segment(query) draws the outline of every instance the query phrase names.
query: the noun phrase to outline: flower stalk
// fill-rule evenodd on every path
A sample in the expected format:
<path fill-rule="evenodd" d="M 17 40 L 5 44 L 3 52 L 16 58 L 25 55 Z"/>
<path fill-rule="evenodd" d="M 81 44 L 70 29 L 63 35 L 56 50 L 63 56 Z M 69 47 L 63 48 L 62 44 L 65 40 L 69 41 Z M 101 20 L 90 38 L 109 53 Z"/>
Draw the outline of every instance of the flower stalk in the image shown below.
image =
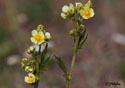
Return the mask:
<path fill-rule="evenodd" d="M 66 80 L 66 88 L 69 88 L 69 83 L 72 77 L 72 75 L 74 67 L 77 54 L 77 50 L 78 42 L 78 36 L 76 36 L 76 40 L 74 48 L 74 54 L 73 55 L 71 67 L 69 75 L 69 79 Z"/>

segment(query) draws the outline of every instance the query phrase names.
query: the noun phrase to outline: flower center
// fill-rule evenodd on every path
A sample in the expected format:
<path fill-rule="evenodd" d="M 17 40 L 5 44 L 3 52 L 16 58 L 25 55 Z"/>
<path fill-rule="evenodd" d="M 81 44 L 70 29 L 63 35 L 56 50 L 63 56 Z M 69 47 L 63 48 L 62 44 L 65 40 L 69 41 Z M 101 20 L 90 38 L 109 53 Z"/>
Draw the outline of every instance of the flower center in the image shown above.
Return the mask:
<path fill-rule="evenodd" d="M 28 79 L 28 82 L 32 83 L 33 81 L 34 83 L 34 79 L 31 75 Z"/>
<path fill-rule="evenodd" d="M 90 14 L 90 11 L 89 10 L 85 10 L 84 14 L 87 16 L 91 15 Z"/>
<path fill-rule="evenodd" d="M 38 33 L 35 37 L 36 42 L 37 41 L 41 41 L 42 37 L 42 35 L 41 37 Z"/>

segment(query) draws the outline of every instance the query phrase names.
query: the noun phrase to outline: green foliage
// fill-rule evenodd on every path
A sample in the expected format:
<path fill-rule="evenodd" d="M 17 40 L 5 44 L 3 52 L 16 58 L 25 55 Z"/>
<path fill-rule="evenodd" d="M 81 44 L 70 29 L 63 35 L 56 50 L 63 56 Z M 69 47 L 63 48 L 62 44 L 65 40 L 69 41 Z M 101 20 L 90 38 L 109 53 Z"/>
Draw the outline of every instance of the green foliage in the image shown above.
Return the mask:
<path fill-rule="evenodd" d="M 67 79 L 68 73 L 67 75 L 67 70 L 65 65 L 63 59 L 62 59 L 59 57 L 55 56 L 57 60 L 57 63 L 61 69 L 64 73 L 64 77 L 66 77 Z"/>
<path fill-rule="evenodd" d="M 84 44 L 88 36 L 88 34 L 86 34 L 86 28 L 81 35 L 80 34 L 78 45 L 78 49 L 81 49 L 83 44 Z"/>
<path fill-rule="evenodd" d="M 47 65 L 49 61 L 51 56 L 47 56 L 48 47 L 48 43 L 47 42 L 45 48 L 41 54 L 40 63 L 40 72 L 43 72 L 46 68 Z"/>

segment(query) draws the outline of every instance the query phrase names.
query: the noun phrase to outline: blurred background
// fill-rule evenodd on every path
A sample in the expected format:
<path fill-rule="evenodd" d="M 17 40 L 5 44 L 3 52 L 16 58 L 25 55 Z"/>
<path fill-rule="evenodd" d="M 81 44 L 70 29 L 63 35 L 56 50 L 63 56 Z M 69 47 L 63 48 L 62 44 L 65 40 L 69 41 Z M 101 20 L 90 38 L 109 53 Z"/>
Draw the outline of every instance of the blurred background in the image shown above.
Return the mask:
<path fill-rule="evenodd" d="M 22 68 L 20 64 L 23 57 L 28 57 L 26 51 L 32 44 L 30 40 L 31 31 L 37 27 L 37 25 L 42 24 L 45 26 L 46 31 L 50 32 L 52 36 L 53 47 L 51 48 L 54 54 L 63 58 L 66 64 L 68 71 L 70 68 L 72 55 L 73 45 L 73 38 L 69 34 L 69 30 L 73 28 L 72 22 L 68 20 L 63 20 L 60 15 L 63 5 L 70 3 L 72 1 L 72 3 L 79 2 L 80 0 L 23 0 L 0 0 L 0 88 L 32 88 L 28 84 L 24 83 L 24 78 L 26 74 Z M 70 88 L 124 88 L 125 80 L 125 29 L 125 0 L 92 0 L 94 9 L 95 10 L 95 14 L 94 18 L 92 18 L 84 22 L 87 29 L 88 35 L 89 35 L 87 40 L 83 47 L 78 54 L 73 74 L 73 78 L 71 82 Z M 40 88 L 65 88 L 65 79 L 63 78 L 63 74 L 59 67 L 57 66 L 56 61 L 52 59 L 49 65 L 47 70 L 41 78 L 40 84 Z M 108 86 L 104 84 L 107 82 L 118 82 L 122 85 L 116 86 Z M 88 0 L 81 0 L 84 3 Z"/>

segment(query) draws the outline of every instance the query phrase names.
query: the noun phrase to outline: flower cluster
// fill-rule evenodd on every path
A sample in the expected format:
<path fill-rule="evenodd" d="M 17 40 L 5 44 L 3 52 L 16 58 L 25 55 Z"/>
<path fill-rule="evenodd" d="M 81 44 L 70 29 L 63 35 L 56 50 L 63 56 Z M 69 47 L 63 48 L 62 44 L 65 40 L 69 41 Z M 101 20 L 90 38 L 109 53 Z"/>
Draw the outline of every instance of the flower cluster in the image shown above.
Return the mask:
<path fill-rule="evenodd" d="M 92 5 L 90 0 L 84 5 L 80 2 L 77 2 L 75 6 L 71 3 L 68 5 L 70 6 L 64 5 L 62 9 L 61 17 L 65 19 L 71 19 L 76 16 L 78 16 L 76 17 L 80 16 L 84 19 L 88 19 L 94 16 L 94 10 L 92 9 Z"/>
<path fill-rule="evenodd" d="M 23 67 L 27 73 L 28 71 L 28 76 L 25 77 L 24 81 L 27 83 L 31 84 L 35 83 L 36 79 L 35 74 L 34 76 L 35 66 L 35 62 L 32 60 L 28 60 L 27 58 L 23 58 L 23 60 L 21 64 L 22 65 L 22 69 Z"/>
<path fill-rule="evenodd" d="M 27 51 L 27 53 L 31 55 L 32 57 L 32 59 L 23 58 L 21 64 L 22 68 L 28 73 L 28 77 L 27 75 L 24 79 L 25 82 L 29 84 L 34 84 L 34 86 L 37 81 L 38 83 L 39 77 L 40 71 L 43 70 L 48 61 L 48 59 L 46 60 L 46 56 L 47 50 L 48 46 L 47 48 L 47 43 L 51 38 L 51 37 L 50 33 L 45 31 L 43 25 L 38 25 L 37 29 L 32 31 L 32 37 L 30 38 L 32 43 L 33 43 L 40 48 L 38 49 L 40 50 L 36 51 L 36 47 L 31 46 Z M 40 49 L 41 51 L 41 46 L 44 45 L 46 44 L 45 48 L 46 49 L 41 52 Z M 43 52 L 45 54 L 44 57 L 42 56 Z M 44 59 L 45 60 L 47 61 L 45 63 Z M 44 63 L 44 68 L 43 66 Z M 44 60 L 41 60 L 42 59 Z"/>
<path fill-rule="evenodd" d="M 86 29 L 84 25 L 83 26 L 83 21 L 87 19 L 91 18 L 95 15 L 94 10 L 93 10 L 91 1 L 90 0 L 85 4 L 83 4 L 80 2 L 75 3 L 75 7 L 71 2 L 69 5 L 68 7 L 68 5 L 64 5 L 62 9 L 61 17 L 65 19 L 70 19 L 72 21 L 75 28 L 70 31 L 70 36 L 71 34 L 74 38 L 74 40 L 77 40 L 78 39 L 78 43 L 77 47 L 78 45 L 77 49 L 81 49 L 81 48 L 83 44 L 87 38 Z M 76 38 L 77 36 L 77 39 Z"/>

